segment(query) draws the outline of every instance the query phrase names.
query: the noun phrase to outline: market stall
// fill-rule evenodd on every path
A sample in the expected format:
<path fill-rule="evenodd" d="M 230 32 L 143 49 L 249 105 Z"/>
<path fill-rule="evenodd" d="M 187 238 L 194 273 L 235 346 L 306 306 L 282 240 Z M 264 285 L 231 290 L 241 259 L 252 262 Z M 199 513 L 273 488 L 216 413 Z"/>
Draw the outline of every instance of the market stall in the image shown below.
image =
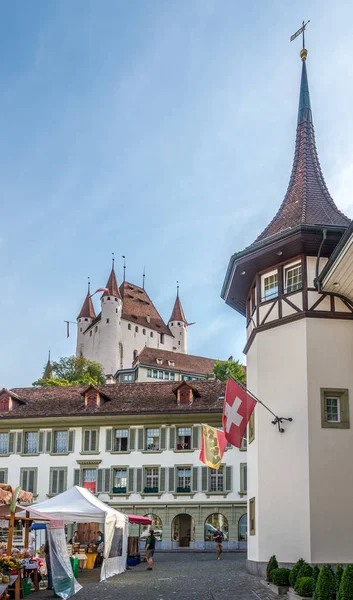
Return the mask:
<path fill-rule="evenodd" d="M 101 581 L 125 571 L 126 566 L 128 535 L 128 517 L 104 503 L 97 498 L 88 490 L 78 486 L 74 486 L 68 490 L 44 502 L 34 505 L 35 509 L 58 519 L 62 519 L 67 524 L 73 523 L 104 522 L 104 541 L 103 562 L 100 577 Z"/>

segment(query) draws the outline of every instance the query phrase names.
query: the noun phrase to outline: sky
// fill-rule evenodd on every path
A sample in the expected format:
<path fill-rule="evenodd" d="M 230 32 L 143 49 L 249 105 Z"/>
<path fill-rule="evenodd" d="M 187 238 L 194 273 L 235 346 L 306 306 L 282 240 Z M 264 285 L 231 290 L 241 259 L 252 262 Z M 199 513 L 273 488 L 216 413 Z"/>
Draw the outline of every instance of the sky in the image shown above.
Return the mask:
<path fill-rule="evenodd" d="M 75 353 L 76 329 L 74 324 L 67 340 L 64 320 L 75 321 L 86 293 L 88 275 L 94 289 L 106 285 L 114 251 L 119 284 L 122 279 L 122 255 L 126 256 L 128 281 L 140 285 L 146 267 L 146 290 L 166 322 L 169 318 L 175 298 L 177 279 L 186 318 L 196 324 L 189 328 L 188 353 L 224 359 L 231 355 L 244 361 L 245 321 L 219 297 L 230 256 L 252 242 L 273 217 L 285 194 L 293 159 L 301 64 L 299 56 L 301 41 L 288 42 L 291 34 L 310 18 L 306 36 L 308 76 L 319 157 L 328 188 L 340 209 L 353 218 L 353 126 L 352 113 L 353 3 L 344 1 L 232 0 L 57 0 L 4 0 L 0 4 L 0 176 L 1 192 L 0 215 L 0 387 L 28 386 L 41 375 L 50 347 L 53 360 Z"/>

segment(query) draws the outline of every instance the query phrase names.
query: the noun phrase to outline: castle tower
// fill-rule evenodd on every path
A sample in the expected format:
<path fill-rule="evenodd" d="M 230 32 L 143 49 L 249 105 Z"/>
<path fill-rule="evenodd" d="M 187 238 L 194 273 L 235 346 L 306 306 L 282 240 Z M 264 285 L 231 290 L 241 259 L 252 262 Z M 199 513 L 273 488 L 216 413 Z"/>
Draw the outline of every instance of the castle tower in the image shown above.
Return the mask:
<path fill-rule="evenodd" d="M 91 325 L 96 316 L 92 301 L 90 294 L 90 283 L 88 283 L 88 291 L 80 312 L 77 318 L 77 337 L 76 356 L 85 356 L 84 351 L 84 333 L 87 328 Z"/>
<path fill-rule="evenodd" d="M 118 369 L 122 366 L 123 346 L 121 322 L 122 308 L 122 299 L 116 277 L 114 266 L 114 258 L 112 268 L 106 287 L 107 291 L 106 290 L 101 298 L 101 318 L 99 328 L 98 350 L 99 361 L 104 367 L 104 371 L 106 375 L 114 375 Z"/>
<path fill-rule="evenodd" d="M 351 222 L 337 208 L 328 191 L 321 170 L 316 149 L 306 65 L 307 50 L 301 50 L 302 68 L 294 162 L 287 192 L 277 214 L 252 245 L 231 257 L 221 295 L 229 305 L 246 317 L 247 387 L 278 416 L 294 418 L 283 425 L 284 433 L 279 432 L 270 415 L 261 405 L 257 405 L 249 426 L 248 449 L 248 566 L 254 572 L 263 573 L 270 556 L 275 554 L 280 563 L 293 563 L 301 557 L 312 563 L 353 563 L 351 504 L 353 496 L 353 478 L 349 477 L 353 447 L 353 431 L 350 425 L 353 397 L 353 304 L 333 294 L 320 293 L 314 282 Z"/>
<path fill-rule="evenodd" d="M 187 330 L 188 324 L 185 317 L 181 302 L 179 296 L 179 285 L 177 285 L 177 295 L 171 316 L 168 323 L 169 330 L 170 330 L 175 338 L 175 346 L 177 352 L 187 353 Z"/>

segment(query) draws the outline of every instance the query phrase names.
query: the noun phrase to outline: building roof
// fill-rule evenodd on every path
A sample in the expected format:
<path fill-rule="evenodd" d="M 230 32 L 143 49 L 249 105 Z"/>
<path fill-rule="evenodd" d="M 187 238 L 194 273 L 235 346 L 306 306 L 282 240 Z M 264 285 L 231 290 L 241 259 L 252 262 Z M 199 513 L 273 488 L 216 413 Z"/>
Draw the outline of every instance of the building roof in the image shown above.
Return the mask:
<path fill-rule="evenodd" d="M 173 321 L 177 321 L 187 323 L 185 316 L 179 296 L 179 294 L 177 294 L 177 295 L 173 309 L 169 322 Z"/>
<path fill-rule="evenodd" d="M 204 375 L 213 372 L 214 365 L 217 359 L 213 359 L 204 357 L 191 355 L 172 351 L 163 350 L 156 348 L 145 347 L 140 353 L 134 361 L 133 366 L 137 364 L 143 365 L 155 368 L 161 367 L 176 371 L 181 371 L 187 373 L 200 374 Z M 169 366 L 169 361 L 174 363 L 173 366 Z M 162 361 L 162 363 L 157 363 L 157 359 Z"/>
<path fill-rule="evenodd" d="M 307 51 L 302 51 L 302 69 L 294 159 L 291 175 L 286 195 L 277 213 L 270 223 L 255 241 L 256 243 L 287 229 L 303 224 L 312 225 L 324 225 L 349 226 L 350 220 L 337 207 L 329 193 L 321 169 L 316 148 L 306 64 Z"/>
<path fill-rule="evenodd" d="M 77 319 L 82 318 L 88 318 L 95 319 L 96 317 L 95 311 L 94 308 L 90 294 L 89 290 L 85 299 L 80 312 L 77 318 Z"/>
<path fill-rule="evenodd" d="M 121 295 L 118 284 L 114 268 L 114 266 L 113 266 L 109 277 L 107 282 L 106 287 L 108 291 L 104 292 L 103 296 L 111 296 L 116 297 L 121 299 Z"/>
<path fill-rule="evenodd" d="M 121 284 L 120 289 L 121 295 L 123 300 L 122 317 L 124 319 L 149 328 L 161 333 L 172 336 L 171 332 L 154 306 L 146 291 L 142 288 L 126 281 Z"/>
<path fill-rule="evenodd" d="M 0 421 L 8 419 L 22 419 L 33 418 L 38 422 L 40 418 L 53 417 L 71 417 L 108 415 L 178 413 L 182 412 L 203 413 L 207 412 L 216 413 L 222 412 L 226 383 L 217 381 L 193 381 L 190 386 L 197 392 L 191 406 L 178 406 L 176 399 L 176 389 L 175 382 L 167 382 L 135 383 L 134 385 L 122 383 L 106 385 L 96 387 L 106 397 L 110 398 L 110 402 L 105 402 L 93 412 L 86 408 L 82 394 L 88 386 L 45 387 L 15 388 L 9 392 L 28 404 L 19 406 L 7 413 L 0 413 Z"/>

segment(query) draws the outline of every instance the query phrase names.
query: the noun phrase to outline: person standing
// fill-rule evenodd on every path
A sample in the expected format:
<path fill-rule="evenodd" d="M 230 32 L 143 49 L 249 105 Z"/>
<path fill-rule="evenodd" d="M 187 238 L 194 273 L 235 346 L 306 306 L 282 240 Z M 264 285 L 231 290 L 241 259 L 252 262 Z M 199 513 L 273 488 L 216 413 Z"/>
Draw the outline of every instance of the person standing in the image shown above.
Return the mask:
<path fill-rule="evenodd" d="M 154 535 L 154 531 L 151 529 L 148 537 L 146 541 L 146 547 L 145 545 L 146 555 L 146 560 L 148 565 L 147 570 L 152 570 L 153 566 L 153 557 L 155 550 L 155 543 L 156 539 Z"/>
<path fill-rule="evenodd" d="M 78 530 L 74 531 L 73 537 L 69 540 L 69 544 L 72 544 L 79 543 L 78 531 L 76 531 Z"/>
<path fill-rule="evenodd" d="M 213 540 L 215 541 L 216 545 L 216 552 L 217 560 L 221 560 L 221 554 L 223 550 L 223 545 L 224 535 L 219 526 L 218 526 L 214 535 L 213 536 Z"/>

